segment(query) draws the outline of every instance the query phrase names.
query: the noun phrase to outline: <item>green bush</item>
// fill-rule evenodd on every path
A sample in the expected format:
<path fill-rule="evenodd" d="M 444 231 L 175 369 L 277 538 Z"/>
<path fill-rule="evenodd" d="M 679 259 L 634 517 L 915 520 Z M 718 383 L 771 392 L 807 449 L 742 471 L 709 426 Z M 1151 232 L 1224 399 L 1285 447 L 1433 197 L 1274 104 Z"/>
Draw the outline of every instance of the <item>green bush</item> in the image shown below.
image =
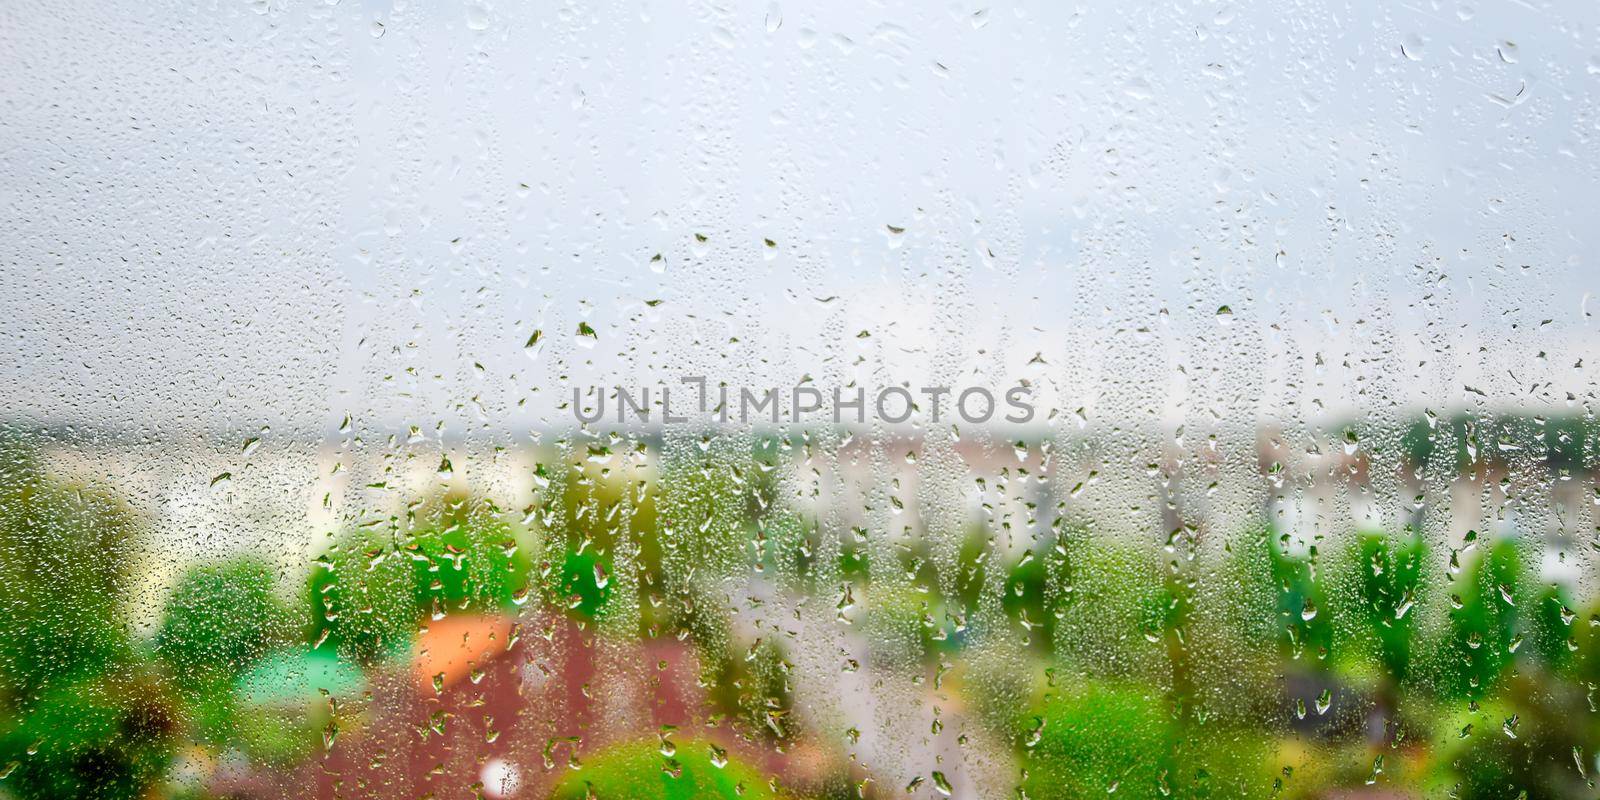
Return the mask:
<path fill-rule="evenodd" d="M 149 675 L 125 673 L 54 685 L 15 717 L 8 714 L 0 744 L 8 775 L 2 785 L 20 798 L 133 798 L 142 795 L 147 787 L 162 778 L 174 752 L 177 729 L 174 699 Z"/>
<path fill-rule="evenodd" d="M 7 441 L 0 449 L 0 772 L 6 773 L 1 788 L 17 798 L 136 797 L 162 776 L 175 748 L 178 710 L 162 680 L 143 665 L 120 604 L 129 589 L 128 564 L 141 532 L 132 513 L 118 497 L 94 488 L 71 486 L 45 478 L 37 468 L 35 456 L 26 446 Z"/>
<path fill-rule="evenodd" d="M 318 557 L 308 578 L 309 640 L 320 647 L 329 647 L 358 663 L 369 665 L 405 649 L 425 616 L 466 611 L 489 612 L 512 608 L 530 587 L 532 561 L 522 541 L 487 502 L 448 494 L 417 504 L 405 522 L 382 533 L 347 530 L 333 547 Z"/>
<path fill-rule="evenodd" d="M 286 643 L 292 635 L 291 613 L 276 595 L 276 577 L 269 565 L 257 559 L 247 558 L 193 567 L 181 578 L 168 600 L 155 640 L 156 655 L 165 663 L 181 688 L 194 689 L 214 680 L 221 680 L 231 687 L 233 679 L 270 648 Z"/>
<path fill-rule="evenodd" d="M 414 522 L 399 549 L 412 563 L 412 597 L 418 609 L 497 611 L 514 605 L 519 592 L 527 589 L 531 563 L 528 553 L 513 531 L 487 501 L 447 496 L 423 504 L 428 514 Z"/>
<path fill-rule="evenodd" d="M 1085 683 L 1053 697 L 1019 721 L 1027 754 L 1023 765 L 1029 774 L 1022 787 L 1028 796 L 1042 800 L 1100 797 L 1114 791 L 1117 798 L 1161 798 L 1163 786 L 1168 786 L 1173 768 L 1172 751 L 1177 731 L 1160 697 L 1132 687 L 1098 683 Z"/>
<path fill-rule="evenodd" d="M 608 800 L 767 800 L 777 796 L 753 769 L 735 760 L 709 742 L 689 740 L 664 748 L 655 742 L 643 741 L 618 745 L 585 760 L 582 768 L 565 779 L 551 794 L 551 800 L 582 800 L 591 796 Z M 672 751 L 672 756 L 662 755 L 663 748 Z"/>
<path fill-rule="evenodd" d="M 414 635 L 423 610 L 418 608 L 412 593 L 413 574 L 409 565 L 394 557 L 394 553 L 371 538 L 348 534 L 328 552 L 318 558 L 306 580 L 309 617 L 308 638 L 318 648 L 330 648 L 351 661 L 370 666 L 387 656 L 403 651 Z"/>

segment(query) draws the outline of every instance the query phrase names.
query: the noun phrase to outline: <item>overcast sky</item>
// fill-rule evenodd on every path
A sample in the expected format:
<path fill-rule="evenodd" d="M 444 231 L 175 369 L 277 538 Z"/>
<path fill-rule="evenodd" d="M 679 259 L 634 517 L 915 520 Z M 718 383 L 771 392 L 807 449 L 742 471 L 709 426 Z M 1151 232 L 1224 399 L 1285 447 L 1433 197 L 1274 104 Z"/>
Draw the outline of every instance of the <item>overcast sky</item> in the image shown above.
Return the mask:
<path fill-rule="evenodd" d="M 347 414 L 370 423 L 464 430 L 564 423 L 572 385 L 647 385 L 693 373 L 742 385 L 934 383 L 1002 387 L 1025 379 L 1041 388 L 1041 403 L 1109 419 L 1284 418 L 1416 407 L 1580 407 L 1595 400 L 1600 270 L 1594 259 L 1600 192 L 1600 7 L 1590 3 L 905 3 L 554 4 L 228 1 L 197 10 L 104 2 L 12 3 L 0 10 L 0 242 L 0 390 L 8 416 L 154 430 L 245 428 L 262 423 L 329 431 Z"/>

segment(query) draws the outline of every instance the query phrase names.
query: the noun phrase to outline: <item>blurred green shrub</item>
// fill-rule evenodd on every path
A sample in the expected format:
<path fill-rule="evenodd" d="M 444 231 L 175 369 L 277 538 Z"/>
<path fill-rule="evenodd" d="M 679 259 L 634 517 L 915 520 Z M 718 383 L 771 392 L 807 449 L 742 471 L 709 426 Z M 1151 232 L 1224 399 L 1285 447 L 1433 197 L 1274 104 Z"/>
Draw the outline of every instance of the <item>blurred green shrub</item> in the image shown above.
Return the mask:
<path fill-rule="evenodd" d="M 117 497 L 99 489 L 61 484 L 42 476 L 35 453 L 26 442 L 9 439 L 0 444 L 0 770 L 5 790 L 19 798 L 134 797 L 161 777 L 174 752 L 178 713 L 168 688 L 141 661 L 119 602 L 129 591 L 129 561 L 141 532 L 132 511 Z"/>
<path fill-rule="evenodd" d="M 510 609 L 531 594 L 532 559 L 524 537 L 518 535 L 491 503 L 461 495 L 442 495 L 414 504 L 406 520 L 385 531 L 348 530 L 316 560 L 307 580 L 308 639 L 319 648 L 327 647 L 366 666 L 404 651 L 425 616 L 453 613 L 487 613 Z"/>
<path fill-rule="evenodd" d="M 664 746 L 655 742 L 643 741 L 618 745 L 585 759 L 583 766 L 560 783 L 550 796 L 552 800 L 583 800 L 592 796 L 609 800 L 764 800 L 777 796 L 755 771 L 711 743 L 699 740 L 688 740 Z M 663 749 L 673 754 L 664 756 Z"/>
<path fill-rule="evenodd" d="M 284 645 L 294 638 L 292 613 L 276 593 L 276 575 L 268 564 L 258 559 L 246 557 L 228 561 L 191 566 L 178 582 L 167 602 L 160 627 L 155 636 L 155 653 L 167 666 L 179 686 L 190 690 L 220 679 L 230 686 L 236 677 L 269 649 Z"/>
<path fill-rule="evenodd" d="M 1404 681 L 1410 672 L 1412 649 L 1417 632 L 1418 607 L 1427 588 L 1423 580 L 1427 549 L 1421 538 L 1413 529 L 1397 536 L 1377 531 L 1355 533 L 1342 555 L 1333 583 L 1330 619 L 1337 624 L 1337 638 L 1349 644 L 1344 650 L 1357 652 L 1373 660 L 1393 684 Z"/>
<path fill-rule="evenodd" d="M 1053 696 L 1018 720 L 1027 752 L 1023 766 L 1029 773 L 1021 788 L 1028 796 L 1042 800 L 1102 797 L 1114 792 L 1116 797 L 1160 798 L 1174 768 L 1171 753 L 1178 733 L 1160 698 L 1134 687 L 1086 681 Z"/>
<path fill-rule="evenodd" d="M 1479 698 L 1488 694 L 1505 668 L 1517 657 L 1515 645 L 1520 646 L 1520 608 L 1530 603 L 1534 597 L 1526 590 L 1523 565 L 1517 541 L 1509 536 L 1476 545 L 1479 552 L 1469 558 L 1464 570 L 1445 590 L 1450 593 L 1450 608 L 1443 641 L 1436 650 L 1439 658 L 1437 686 L 1449 696 Z"/>

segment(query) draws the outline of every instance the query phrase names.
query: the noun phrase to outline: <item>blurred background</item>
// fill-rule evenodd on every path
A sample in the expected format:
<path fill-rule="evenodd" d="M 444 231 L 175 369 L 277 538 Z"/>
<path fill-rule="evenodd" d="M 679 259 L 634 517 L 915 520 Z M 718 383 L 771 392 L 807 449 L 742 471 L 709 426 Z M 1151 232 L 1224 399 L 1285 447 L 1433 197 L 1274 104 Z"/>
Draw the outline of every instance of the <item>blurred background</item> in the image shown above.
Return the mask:
<path fill-rule="evenodd" d="M 1600 761 L 1600 515 L 1595 236 L 1600 86 L 1600 8 L 1560 3 L 795 4 L 534 4 L 381 0 L 46 6 L 25 0 L 0 9 L 0 575 L 0 798 L 1019 797 L 1591 798 Z M 577 411 L 693 375 L 725 388 L 1029 387 L 1031 422 L 970 424 L 920 405 L 904 424 L 631 420 L 581 423 Z"/>

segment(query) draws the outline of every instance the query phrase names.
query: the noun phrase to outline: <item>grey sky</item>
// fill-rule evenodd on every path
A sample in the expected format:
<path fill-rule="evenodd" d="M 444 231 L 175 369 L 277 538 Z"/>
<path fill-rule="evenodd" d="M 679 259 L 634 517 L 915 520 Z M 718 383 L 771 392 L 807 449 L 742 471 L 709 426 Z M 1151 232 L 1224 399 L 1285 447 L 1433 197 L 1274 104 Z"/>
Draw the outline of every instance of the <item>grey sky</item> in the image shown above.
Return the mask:
<path fill-rule="evenodd" d="M 1002 387 L 1022 377 L 1040 385 L 1045 403 L 1107 417 L 1179 419 L 1216 414 L 1300 418 L 1380 406 L 1530 405 L 1542 409 L 1594 401 L 1597 339 L 1589 294 L 1600 289 L 1593 257 L 1600 84 L 1600 7 L 1585 3 L 893 4 L 568 5 L 345 3 L 222 3 L 193 8 L 86 2 L 62 9 L 27 2 L 0 10 L 0 282 L 1 386 L 9 415 L 162 430 L 276 425 L 327 430 L 348 414 L 385 424 L 466 429 L 566 422 L 557 405 L 574 384 L 649 384 L 691 372 L 751 385 L 905 381 Z M 599 333 L 592 349 L 574 341 L 580 320 Z M 535 359 L 523 347 L 536 328 L 545 340 Z"/>

